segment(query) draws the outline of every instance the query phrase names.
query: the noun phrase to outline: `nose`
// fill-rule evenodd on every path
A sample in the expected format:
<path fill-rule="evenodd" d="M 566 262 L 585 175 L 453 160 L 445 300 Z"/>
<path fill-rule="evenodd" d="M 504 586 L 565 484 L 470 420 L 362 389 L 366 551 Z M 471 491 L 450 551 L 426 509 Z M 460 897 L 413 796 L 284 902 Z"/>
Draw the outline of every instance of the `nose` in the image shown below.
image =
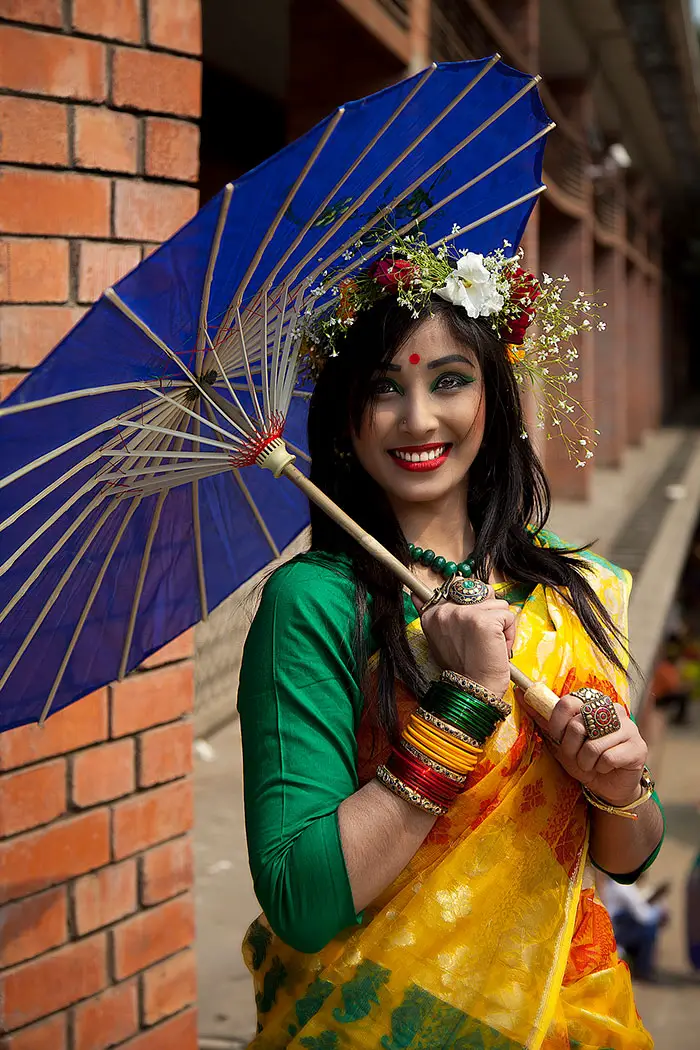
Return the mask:
<path fill-rule="evenodd" d="M 400 424 L 400 429 L 403 433 L 412 438 L 424 440 L 434 434 L 438 427 L 438 422 L 433 405 L 433 401 L 425 390 L 418 388 L 407 394 L 404 400 L 402 418 Z"/>

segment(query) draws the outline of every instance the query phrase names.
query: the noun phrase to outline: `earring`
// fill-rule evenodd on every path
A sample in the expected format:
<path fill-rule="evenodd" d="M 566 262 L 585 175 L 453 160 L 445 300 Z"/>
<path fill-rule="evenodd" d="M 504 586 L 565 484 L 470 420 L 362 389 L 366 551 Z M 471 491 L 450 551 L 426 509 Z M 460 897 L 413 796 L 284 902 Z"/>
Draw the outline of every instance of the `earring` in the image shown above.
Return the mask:
<path fill-rule="evenodd" d="M 350 446 L 344 448 L 336 441 L 334 444 L 334 454 L 340 465 L 346 469 L 348 469 L 352 466 L 353 454 Z"/>

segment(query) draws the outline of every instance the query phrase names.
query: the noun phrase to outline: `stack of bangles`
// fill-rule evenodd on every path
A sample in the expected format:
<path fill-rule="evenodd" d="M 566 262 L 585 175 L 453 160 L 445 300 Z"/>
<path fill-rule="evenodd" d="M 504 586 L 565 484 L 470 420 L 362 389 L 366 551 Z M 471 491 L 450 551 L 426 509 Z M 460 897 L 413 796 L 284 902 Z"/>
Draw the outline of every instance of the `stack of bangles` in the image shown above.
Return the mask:
<path fill-rule="evenodd" d="M 411 716 L 398 746 L 394 747 L 386 764 L 379 766 L 376 774 L 379 781 L 401 798 L 436 816 L 444 815 L 457 796 L 465 790 L 468 774 L 477 766 L 486 740 L 510 711 L 510 705 L 471 679 L 447 670 L 429 688 L 422 705 Z"/>

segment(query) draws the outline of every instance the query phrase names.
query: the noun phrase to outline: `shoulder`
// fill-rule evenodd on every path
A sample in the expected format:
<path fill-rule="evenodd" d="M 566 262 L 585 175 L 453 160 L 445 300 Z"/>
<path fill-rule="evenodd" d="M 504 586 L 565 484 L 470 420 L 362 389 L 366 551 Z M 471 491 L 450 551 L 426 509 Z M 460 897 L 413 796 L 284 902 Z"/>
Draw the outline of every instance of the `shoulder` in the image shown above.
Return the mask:
<path fill-rule="evenodd" d="M 326 602 L 349 604 L 354 608 L 356 582 L 349 559 L 343 556 L 337 556 L 321 552 L 312 551 L 297 556 L 277 569 L 267 581 L 263 589 L 262 602 L 295 606 L 299 604 L 322 604 Z"/>
<path fill-rule="evenodd" d="M 574 556 L 586 564 L 594 577 L 603 580 L 617 581 L 625 590 L 629 590 L 631 586 L 631 576 L 628 571 L 616 565 L 590 549 L 576 550 Z M 565 551 L 575 551 L 574 547 L 551 530 L 542 529 L 532 535 L 533 542 L 541 547 Z"/>

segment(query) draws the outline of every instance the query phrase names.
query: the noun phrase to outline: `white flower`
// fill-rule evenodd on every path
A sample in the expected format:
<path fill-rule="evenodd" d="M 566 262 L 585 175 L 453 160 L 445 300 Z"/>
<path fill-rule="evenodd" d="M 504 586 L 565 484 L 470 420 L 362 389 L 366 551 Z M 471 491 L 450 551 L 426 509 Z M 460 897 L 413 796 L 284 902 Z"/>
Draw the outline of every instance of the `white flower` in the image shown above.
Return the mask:
<path fill-rule="evenodd" d="M 553 279 L 550 275 L 545 272 L 543 272 L 543 283 L 544 285 L 548 285 L 552 283 Z"/>
<path fill-rule="evenodd" d="M 606 323 L 603 321 L 599 321 L 597 325 L 597 329 L 601 332 L 606 330 Z"/>
<path fill-rule="evenodd" d="M 503 308 L 504 299 L 498 290 L 496 280 L 484 264 L 484 257 L 480 254 L 469 252 L 457 260 L 456 269 L 447 277 L 445 285 L 435 289 L 435 294 L 456 305 L 462 306 L 470 318 L 485 317 L 498 312 Z"/>
<path fill-rule="evenodd" d="M 585 467 L 585 461 L 578 460 L 576 464 L 576 469 Z"/>

